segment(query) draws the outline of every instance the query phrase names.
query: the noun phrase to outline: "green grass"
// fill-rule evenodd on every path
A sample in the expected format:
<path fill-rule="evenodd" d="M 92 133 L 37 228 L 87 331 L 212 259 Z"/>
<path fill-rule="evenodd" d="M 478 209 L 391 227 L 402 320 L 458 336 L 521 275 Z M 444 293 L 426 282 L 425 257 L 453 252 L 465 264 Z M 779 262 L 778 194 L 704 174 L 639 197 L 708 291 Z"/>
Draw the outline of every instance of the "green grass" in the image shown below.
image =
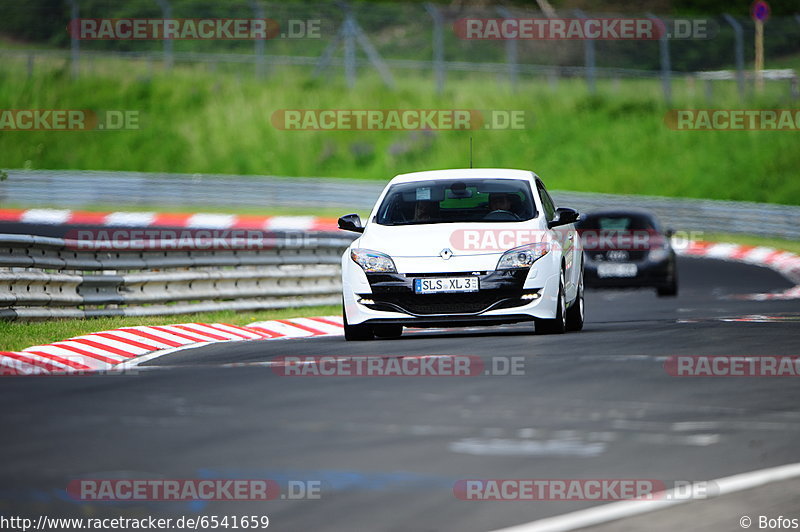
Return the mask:
<path fill-rule="evenodd" d="M 385 180 L 400 172 L 467 166 L 469 137 L 474 137 L 475 166 L 529 168 L 540 174 L 552 189 L 759 201 L 800 204 L 798 132 L 672 131 L 662 122 L 666 110 L 657 80 L 599 81 L 597 96 L 588 95 L 583 80 L 561 80 L 555 90 L 543 80 L 524 79 L 514 91 L 506 82 L 490 76 L 449 74 L 445 94 L 437 95 L 429 74 L 398 74 L 398 89 L 390 91 L 364 69 L 354 90 L 347 90 L 338 71 L 326 80 L 313 80 L 295 70 L 275 67 L 266 81 L 254 80 L 249 69 L 178 67 L 169 75 L 136 60 L 123 63 L 95 60 L 77 81 L 70 80 L 68 64 L 57 59 L 38 61 L 33 78 L 27 79 L 25 61 L 10 58 L 0 66 L 0 108 L 127 109 L 141 112 L 141 129 L 127 131 L 53 132 L 4 132 L 0 137 L 0 164 L 7 168 L 50 168 L 343 177 Z M 523 130 L 423 131 L 370 131 L 304 132 L 278 130 L 270 122 L 273 110 L 302 108 L 526 110 L 534 117 Z M 734 82 L 715 84 L 715 108 L 792 108 L 785 83 L 767 85 L 766 93 L 744 104 L 739 103 Z M 704 86 L 679 80 L 673 83 L 674 108 L 706 108 Z"/>
<path fill-rule="evenodd" d="M 212 312 L 170 317 L 121 317 L 86 319 L 74 319 L 54 320 L 43 322 L 0 322 L 0 351 L 17 351 L 31 346 L 46 344 L 85 334 L 129 326 L 158 325 L 195 322 L 212 323 L 227 323 L 237 325 L 245 325 L 255 321 L 308 316 L 337 315 L 341 313 L 341 306 L 315 306 L 238 313 L 231 311 Z"/>

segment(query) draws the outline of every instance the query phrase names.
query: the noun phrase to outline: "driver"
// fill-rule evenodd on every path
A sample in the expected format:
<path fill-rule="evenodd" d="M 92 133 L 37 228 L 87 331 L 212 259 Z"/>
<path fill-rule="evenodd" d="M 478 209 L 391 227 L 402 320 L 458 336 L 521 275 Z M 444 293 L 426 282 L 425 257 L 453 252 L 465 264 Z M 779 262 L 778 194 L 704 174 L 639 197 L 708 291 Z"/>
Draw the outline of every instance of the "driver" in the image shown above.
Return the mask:
<path fill-rule="evenodd" d="M 415 206 L 414 221 L 432 221 L 439 217 L 439 203 L 434 201 L 417 201 Z"/>
<path fill-rule="evenodd" d="M 512 212 L 512 202 L 509 194 L 505 193 L 491 193 L 489 196 L 489 211 L 505 211 Z"/>

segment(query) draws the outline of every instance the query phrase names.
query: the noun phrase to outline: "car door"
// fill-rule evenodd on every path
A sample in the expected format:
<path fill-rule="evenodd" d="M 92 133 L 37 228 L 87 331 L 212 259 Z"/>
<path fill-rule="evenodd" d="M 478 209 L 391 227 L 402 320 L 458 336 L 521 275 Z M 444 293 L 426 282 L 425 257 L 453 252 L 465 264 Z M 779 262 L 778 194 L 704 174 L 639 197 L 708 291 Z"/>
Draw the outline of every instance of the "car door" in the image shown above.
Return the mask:
<path fill-rule="evenodd" d="M 580 258 L 581 248 L 579 244 L 574 224 L 570 224 L 550 229 L 552 237 L 561 243 L 562 255 L 565 265 L 565 291 L 567 302 L 575 298 L 580 277 Z M 545 217 L 548 222 L 553 220 L 557 206 L 544 185 L 540 180 L 537 180 L 537 188 L 541 201 Z"/>

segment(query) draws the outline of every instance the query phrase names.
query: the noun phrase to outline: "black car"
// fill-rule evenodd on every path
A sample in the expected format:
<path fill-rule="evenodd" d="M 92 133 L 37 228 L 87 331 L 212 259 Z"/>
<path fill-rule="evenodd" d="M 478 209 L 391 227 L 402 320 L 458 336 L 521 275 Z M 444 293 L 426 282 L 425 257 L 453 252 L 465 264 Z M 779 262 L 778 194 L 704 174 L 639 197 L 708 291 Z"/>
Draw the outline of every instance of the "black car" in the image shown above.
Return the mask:
<path fill-rule="evenodd" d="M 616 209 L 591 212 L 582 216 L 577 226 L 584 249 L 585 265 L 585 285 L 591 287 L 655 287 L 659 296 L 677 296 L 678 285 L 675 253 L 670 242 L 673 231 L 664 229 L 654 215 L 645 211 L 625 209 Z"/>

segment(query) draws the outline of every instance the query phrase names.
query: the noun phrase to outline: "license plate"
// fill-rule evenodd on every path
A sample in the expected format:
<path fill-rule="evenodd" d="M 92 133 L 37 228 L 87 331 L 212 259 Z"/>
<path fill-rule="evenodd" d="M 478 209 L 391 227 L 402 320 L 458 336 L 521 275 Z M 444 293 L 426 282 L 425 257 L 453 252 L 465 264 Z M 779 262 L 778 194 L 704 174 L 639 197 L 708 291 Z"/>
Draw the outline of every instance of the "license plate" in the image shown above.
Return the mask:
<path fill-rule="evenodd" d="M 442 278 L 420 278 L 414 279 L 414 292 L 417 294 L 443 293 L 474 292 L 479 291 L 479 279 L 476 277 L 446 277 Z"/>
<path fill-rule="evenodd" d="M 599 264 L 597 271 L 598 277 L 604 278 L 615 277 L 620 277 L 627 278 L 636 276 L 638 272 L 637 264 L 617 263 L 615 264 Z"/>

